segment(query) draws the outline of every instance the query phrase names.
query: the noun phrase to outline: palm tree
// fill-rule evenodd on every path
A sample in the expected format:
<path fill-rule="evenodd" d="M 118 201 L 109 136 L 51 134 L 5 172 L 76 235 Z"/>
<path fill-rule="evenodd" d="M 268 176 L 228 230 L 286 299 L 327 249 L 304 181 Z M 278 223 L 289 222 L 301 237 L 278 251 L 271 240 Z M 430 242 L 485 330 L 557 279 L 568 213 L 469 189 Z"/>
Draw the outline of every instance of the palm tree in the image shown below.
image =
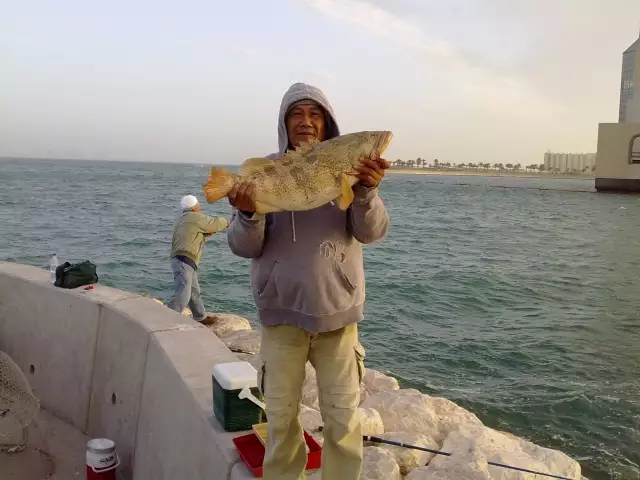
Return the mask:
<path fill-rule="evenodd" d="M 540 164 L 539 166 L 538 164 L 538 169 L 540 172 L 544 172 L 546 169 L 544 164 Z"/>
<path fill-rule="evenodd" d="M 423 161 L 419 156 L 416 160 L 416 164 L 419 169 L 423 163 Z"/>
<path fill-rule="evenodd" d="M 407 161 L 407 165 L 411 168 L 413 168 L 415 163 L 415 160 L 411 159 Z"/>

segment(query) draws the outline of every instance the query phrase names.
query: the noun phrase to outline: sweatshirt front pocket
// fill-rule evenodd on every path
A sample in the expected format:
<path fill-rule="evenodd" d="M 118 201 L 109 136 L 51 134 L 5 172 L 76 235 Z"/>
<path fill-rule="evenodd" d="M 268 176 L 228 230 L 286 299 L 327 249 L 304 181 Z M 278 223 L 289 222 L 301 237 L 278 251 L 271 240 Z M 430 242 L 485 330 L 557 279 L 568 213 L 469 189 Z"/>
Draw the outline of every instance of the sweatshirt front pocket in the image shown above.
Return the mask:
<path fill-rule="evenodd" d="M 330 260 L 308 265 L 294 263 L 276 262 L 262 291 L 258 293 L 260 309 L 280 309 L 293 310 L 308 315 L 329 315 L 346 310 L 354 305 L 357 286 L 341 265 L 334 261 Z"/>

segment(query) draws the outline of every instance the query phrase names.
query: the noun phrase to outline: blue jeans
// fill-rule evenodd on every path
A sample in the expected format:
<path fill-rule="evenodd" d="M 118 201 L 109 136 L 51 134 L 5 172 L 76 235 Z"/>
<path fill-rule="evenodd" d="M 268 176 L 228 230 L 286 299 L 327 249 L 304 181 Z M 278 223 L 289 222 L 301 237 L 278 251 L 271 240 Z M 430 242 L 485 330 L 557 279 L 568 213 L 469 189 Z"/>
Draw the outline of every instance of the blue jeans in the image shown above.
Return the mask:
<path fill-rule="evenodd" d="M 200 297 L 200 289 L 197 276 L 197 271 L 185 263 L 175 258 L 171 258 L 171 267 L 173 272 L 174 282 L 174 295 L 166 306 L 180 313 L 181 313 L 187 305 L 191 309 L 194 320 L 201 322 L 204 318 L 205 312 L 204 306 Z"/>

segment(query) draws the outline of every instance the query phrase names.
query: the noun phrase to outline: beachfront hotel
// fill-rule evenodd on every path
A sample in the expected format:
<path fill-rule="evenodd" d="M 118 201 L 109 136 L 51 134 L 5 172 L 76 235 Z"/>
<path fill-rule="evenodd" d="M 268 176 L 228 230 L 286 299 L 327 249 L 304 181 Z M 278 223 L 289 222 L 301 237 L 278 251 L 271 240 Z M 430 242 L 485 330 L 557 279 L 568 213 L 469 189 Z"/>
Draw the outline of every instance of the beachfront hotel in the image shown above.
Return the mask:
<path fill-rule="evenodd" d="M 595 166 L 596 162 L 596 153 L 562 153 L 546 152 L 544 156 L 544 164 L 546 172 L 573 173 L 590 173 Z"/>

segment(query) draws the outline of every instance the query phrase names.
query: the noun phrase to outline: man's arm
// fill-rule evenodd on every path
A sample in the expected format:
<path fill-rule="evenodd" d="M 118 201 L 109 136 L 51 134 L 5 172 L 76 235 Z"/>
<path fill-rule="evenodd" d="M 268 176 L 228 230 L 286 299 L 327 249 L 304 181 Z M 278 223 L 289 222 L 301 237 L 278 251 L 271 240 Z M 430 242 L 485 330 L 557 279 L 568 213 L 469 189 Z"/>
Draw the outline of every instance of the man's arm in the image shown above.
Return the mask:
<path fill-rule="evenodd" d="M 229 226 L 229 222 L 226 218 L 222 217 L 213 217 L 202 214 L 198 216 L 198 226 L 202 231 L 205 234 L 211 235 L 217 233 L 217 232 L 226 228 Z"/>
<path fill-rule="evenodd" d="M 356 240 L 363 244 L 370 244 L 382 238 L 386 235 L 388 229 L 389 219 L 387 211 L 382 200 L 378 195 L 377 188 L 366 187 L 362 185 L 356 185 L 354 188 L 354 200 L 349 208 L 348 221 L 350 231 Z"/>
<path fill-rule="evenodd" d="M 367 244 L 372 243 L 384 237 L 388 231 L 389 218 L 385 207 L 378 194 L 377 188 L 384 176 L 385 170 L 389 168 L 390 163 L 383 159 L 363 159 L 361 166 L 357 167 L 359 183 L 354 186 L 354 200 L 349 208 L 348 225 L 352 234 L 360 243 Z"/>
<path fill-rule="evenodd" d="M 234 207 L 230 224 L 227 234 L 228 245 L 233 253 L 238 256 L 245 258 L 257 258 L 261 256 L 263 248 L 266 220 L 264 215 L 248 212 L 240 211 Z"/>
<path fill-rule="evenodd" d="M 265 233 L 266 219 L 264 215 L 255 213 L 255 196 L 254 185 L 250 183 L 235 184 L 228 196 L 230 205 L 233 207 L 233 211 L 231 223 L 227 235 L 228 244 L 233 253 L 241 257 L 248 258 L 258 258 L 262 255 Z"/>

